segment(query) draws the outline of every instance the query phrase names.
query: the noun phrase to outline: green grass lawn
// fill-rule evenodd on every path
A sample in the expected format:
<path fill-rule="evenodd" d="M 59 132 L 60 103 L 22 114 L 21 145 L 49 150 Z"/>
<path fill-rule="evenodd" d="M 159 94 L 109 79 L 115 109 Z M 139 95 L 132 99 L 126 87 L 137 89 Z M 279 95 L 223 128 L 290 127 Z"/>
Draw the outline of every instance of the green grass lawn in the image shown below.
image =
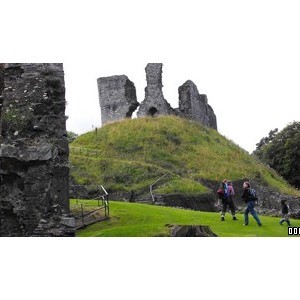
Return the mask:
<path fill-rule="evenodd" d="M 258 227 L 253 217 L 249 214 L 249 226 L 243 226 L 243 214 L 237 214 L 238 221 L 232 221 L 231 215 L 227 213 L 225 222 L 220 222 L 220 214 L 216 213 L 204 212 L 167 207 L 124 202 L 110 201 L 110 219 L 102 222 L 96 223 L 76 232 L 76 237 L 146 237 L 169 236 L 170 227 L 167 225 L 207 225 L 220 237 L 284 237 L 288 236 L 288 227 L 285 223 L 282 227 L 279 223 L 280 218 L 265 216 L 259 216 L 263 224 L 263 227 Z M 83 203 L 92 207 L 97 205 L 97 201 L 93 200 L 79 200 L 78 203 Z M 291 219 L 292 226 L 300 227 L 300 220 Z M 71 200 L 71 211 L 76 210 L 77 205 L 75 200 Z"/>

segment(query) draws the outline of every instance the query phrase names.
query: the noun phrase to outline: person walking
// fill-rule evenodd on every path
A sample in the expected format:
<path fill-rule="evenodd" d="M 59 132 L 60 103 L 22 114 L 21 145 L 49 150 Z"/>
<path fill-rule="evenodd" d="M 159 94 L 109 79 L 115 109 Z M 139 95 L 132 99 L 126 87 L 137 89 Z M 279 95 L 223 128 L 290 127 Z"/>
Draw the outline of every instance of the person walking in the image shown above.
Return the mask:
<path fill-rule="evenodd" d="M 229 208 L 230 208 L 233 219 L 233 220 L 237 220 L 236 216 L 235 215 L 235 205 L 233 199 L 235 195 L 235 193 L 232 182 L 230 181 L 229 180 L 227 184 L 228 186 L 228 202 L 227 200 L 228 204 Z"/>
<path fill-rule="evenodd" d="M 243 224 L 247 226 L 249 223 L 249 218 L 248 216 L 249 212 L 251 213 L 253 217 L 256 221 L 258 225 L 258 226 L 262 226 L 262 224 L 254 208 L 255 206 L 255 201 L 252 189 L 251 188 L 250 183 L 246 181 L 246 182 L 243 183 L 243 187 L 244 189 L 242 197 L 245 201 L 247 206 L 245 211 L 244 214 L 244 221 L 246 222 Z"/>
<path fill-rule="evenodd" d="M 233 201 L 234 191 L 233 187 L 231 182 L 229 182 L 225 179 L 224 179 L 220 186 L 220 189 L 223 190 L 223 194 L 221 199 L 222 201 L 222 202 L 221 221 L 225 221 L 225 216 L 227 209 L 228 205 L 230 209 L 233 219 L 233 220 L 237 220 L 236 216 L 235 215 L 235 209 Z"/>
<path fill-rule="evenodd" d="M 282 212 L 282 218 L 279 222 L 281 226 L 284 223 L 282 222 L 287 222 L 288 226 L 292 226 L 291 225 L 289 218 L 289 208 L 287 204 L 286 203 L 287 200 L 281 200 Z"/>

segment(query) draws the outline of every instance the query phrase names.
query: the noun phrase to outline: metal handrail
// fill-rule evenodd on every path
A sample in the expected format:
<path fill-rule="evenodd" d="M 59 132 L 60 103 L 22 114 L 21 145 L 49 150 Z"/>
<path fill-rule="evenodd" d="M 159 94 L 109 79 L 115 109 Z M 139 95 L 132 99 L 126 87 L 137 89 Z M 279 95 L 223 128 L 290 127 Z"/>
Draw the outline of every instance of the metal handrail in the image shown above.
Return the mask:
<path fill-rule="evenodd" d="M 150 195 L 151 193 L 152 203 L 156 202 L 155 201 L 155 199 L 153 193 L 153 186 L 159 181 L 163 178 L 168 175 L 170 175 L 170 173 L 167 173 L 165 174 L 158 179 L 150 185 Z"/>

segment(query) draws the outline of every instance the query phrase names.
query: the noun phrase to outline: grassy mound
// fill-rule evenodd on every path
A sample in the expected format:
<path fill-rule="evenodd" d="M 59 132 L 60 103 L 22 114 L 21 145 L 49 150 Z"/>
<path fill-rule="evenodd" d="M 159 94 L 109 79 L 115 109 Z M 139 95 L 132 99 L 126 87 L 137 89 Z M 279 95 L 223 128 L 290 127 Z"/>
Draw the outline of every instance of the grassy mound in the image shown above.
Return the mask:
<path fill-rule="evenodd" d="M 173 116 L 163 116 L 165 117 L 129 119 L 106 125 L 102 128 L 79 136 L 70 146 L 71 175 L 81 184 L 104 184 L 107 189 L 115 191 L 132 191 L 149 189 L 149 185 L 163 175 L 169 173 L 168 179 L 156 189 L 161 193 L 173 193 L 196 194 L 207 192 L 207 188 L 199 183 L 199 179 L 220 181 L 224 178 L 235 180 L 246 178 L 256 179 L 285 193 L 293 195 L 298 193 L 271 169 L 260 163 L 244 150 L 214 130 L 205 127 L 198 123 Z"/>

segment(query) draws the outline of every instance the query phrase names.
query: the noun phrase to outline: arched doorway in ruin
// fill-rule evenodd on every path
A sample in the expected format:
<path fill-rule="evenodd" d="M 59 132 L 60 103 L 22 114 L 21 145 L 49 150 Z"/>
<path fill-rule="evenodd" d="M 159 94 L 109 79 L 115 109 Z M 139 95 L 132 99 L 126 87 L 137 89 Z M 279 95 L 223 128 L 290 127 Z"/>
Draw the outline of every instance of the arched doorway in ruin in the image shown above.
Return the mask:
<path fill-rule="evenodd" d="M 156 116 L 158 112 L 157 108 L 153 107 L 152 107 L 148 110 L 147 114 L 148 116 L 155 117 Z"/>

